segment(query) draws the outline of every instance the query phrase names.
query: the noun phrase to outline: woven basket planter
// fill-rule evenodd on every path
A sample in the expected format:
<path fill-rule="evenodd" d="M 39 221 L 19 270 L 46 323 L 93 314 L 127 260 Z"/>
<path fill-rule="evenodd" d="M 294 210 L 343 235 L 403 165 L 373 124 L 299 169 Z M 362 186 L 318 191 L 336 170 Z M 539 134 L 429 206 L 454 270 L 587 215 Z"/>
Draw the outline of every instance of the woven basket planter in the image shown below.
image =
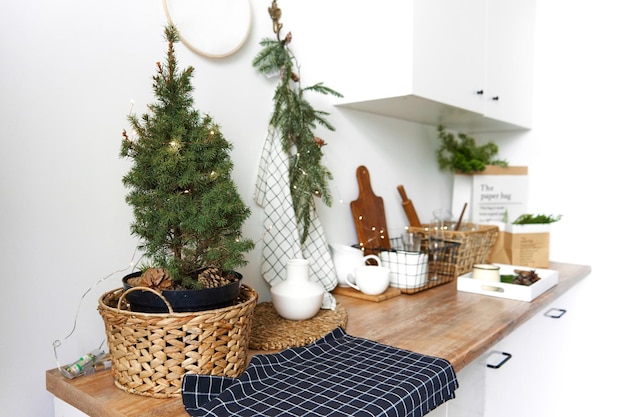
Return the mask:
<path fill-rule="evenodd" d="M 133 290 L 155 291 L 144 288 L 132 288 L 126 292 L 121 288 L 105 293 L 100 297 L 98 309 L 103 319 L 112 364 L 111 368 L 116 386 L 129 393 L 159 398 L 177 397 L 181 395 L 182 378 L 185 373 L 190 373 L 237 377 L 245 370 L 247 350 L 249 342 L 253 316 L 258 297 L 256 291 L 250 287 L 242 285 L 239 297 L 234 305 L 217 309 L 191 313 L 173 313 L 168 302 L 164 300 L 171 313 L 141 313 L 130 311 L 124 296 Z"/>

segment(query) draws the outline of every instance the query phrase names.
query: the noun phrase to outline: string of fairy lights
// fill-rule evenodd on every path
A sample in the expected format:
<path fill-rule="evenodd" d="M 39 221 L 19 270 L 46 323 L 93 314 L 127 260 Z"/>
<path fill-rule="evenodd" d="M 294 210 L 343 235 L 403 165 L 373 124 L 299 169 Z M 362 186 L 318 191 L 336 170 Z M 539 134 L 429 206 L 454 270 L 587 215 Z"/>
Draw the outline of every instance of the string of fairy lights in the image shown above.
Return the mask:
<path fill-rule="evenodd" d="M 58 370 L 62 369 L 59 350 L 64 343 L 73 336 L 77 329 L 78 325 L 78 321 L 82 306 L 87 296 L 100 285 L 112 277 L 124 273 L 128 273 L 140 265 L 145 254 L 139 252 L 142 246 L 141 240 L 137 240 L 129 261 L 124 266 L 113 271 L 95 281 L 81 296 L 78 301 L 78 305 L 75 313 L 70 331 L 64 337 L 54 340 L 52 344 L 56 363 Z M 254 241 L 255 245 L 263 241 L 268 234 L 273 230 L 274 225 L 270 224 L 264 228 L 260 236 Z M 336 201 L 341 205 L 346 205 L 338 186 L 333 187 L 336 193 Z M 131 141 L 136 140 L 137 134 L 133 129 L 126 138 Z M 129 114 L 132 114 L 135 104 L 135 100 L 130 100 Z M 106 341 L 105 337 L 100 344 L 98 349 L 102 349 Z M 174 148 L 178 145 L 173 140 L 170 145 Z M 362 242 L 361 245 L 368 243 Z"/>

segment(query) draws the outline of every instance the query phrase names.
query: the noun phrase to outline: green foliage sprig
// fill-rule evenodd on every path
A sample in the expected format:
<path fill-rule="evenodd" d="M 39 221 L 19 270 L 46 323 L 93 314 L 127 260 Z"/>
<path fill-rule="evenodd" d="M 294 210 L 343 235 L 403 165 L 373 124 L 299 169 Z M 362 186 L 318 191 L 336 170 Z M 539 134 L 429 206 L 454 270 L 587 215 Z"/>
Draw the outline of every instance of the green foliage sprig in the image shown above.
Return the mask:
<path fill-rule="evenodd" d="M 168 42 L 167 60 L 165 64 L 157 63 L 157 72 L 153 79 L 153 90 L 157 101 L 147 107 L 149 112 L 139 117 L 133 114 L 127 116 L 134 134 L 130 135 L 124 130 L 120 156 L 131 159 L 133 163 L 129 171 L 123 178 L 123 184 L 130 190 L 125 199 L 133 209 L 134 218 L 130 232 L 142 238 L 142 248 L 154 266 L 167 269 L 174 281 L 187 288 L 194 288 L 197 270 L 211 266 L 227 271 L 246 264 L 243 254 L 254 247 L 253 241 L 241 238 L 241 230 L 244 222 L 250 214 L 249 208 L 244 205 L 230 176 L 233 166 L 230 156 L 231 144 L 223 137 L 219 127 L 208 114 L 203 116 L 194 108 L 191 80 L 193 73 L 192 66 L 179 72 L 173 44 L 179 40 L 175 27 L 168 25 L 165 29 L 165 36 Z"/>
<path fill-rule="evenodd" d="M 468 173 L 483 171 L 487 165 L 508 166 L 508 162 L 496 158 L 498 151 L 498 146 L 491 142 L 481 146 L 477 145 L 475 139 L 463 133 L 459 133 L 457 138 L 451 133 L 446 131 L 443 126 L 438 126 L 438 134 L 441 144 L 437 151 L 437 158 L 440 170 L 453 172 Z"/>
<path fill-rule="evenodd" d="M 293 53 L 289 48 L 292 38 L 290 32 L 281 41 L 278 29 L 277 40 L 266 38 L 260 42 L 262 49 L 253 60 L 253 65 L 259 72 L 268 76 L 278 74 L 278 83 L 273 97 L 274 109 L 269 124 L 279 132 L 283 150 L 289 157 L 289 178 L 291 194 L 297 221 L 302 227 L 301 243 L 305 242 L 308 235 L 315 202 L 313 197 L 320 197 L 327 206 L 333 204 L 328 182 L 332 179 L 332 174 L 322 163 L 323 152 L 322 148 L 326 143 L 320 138 L 316 137 L 313 131 L 318 124 L 334 132 L 334 128 L 325 118 L 330 113 L 314 109 L 305 97 L 305 93 L 310 92 L 342 97 L 340 93 L 319 83 L 303 88 L 300 81 L 300 69 Z"/>
<path fill-rule="evenodd" d="M 562 215 L 558 215 L 556 216 L 552 215 L 538 214 L 521 214 L 516 220 L 511 223 L 518 225 L 527 224 L 548 224 L 553 223 L 559 221 L 562 217 Z"/>

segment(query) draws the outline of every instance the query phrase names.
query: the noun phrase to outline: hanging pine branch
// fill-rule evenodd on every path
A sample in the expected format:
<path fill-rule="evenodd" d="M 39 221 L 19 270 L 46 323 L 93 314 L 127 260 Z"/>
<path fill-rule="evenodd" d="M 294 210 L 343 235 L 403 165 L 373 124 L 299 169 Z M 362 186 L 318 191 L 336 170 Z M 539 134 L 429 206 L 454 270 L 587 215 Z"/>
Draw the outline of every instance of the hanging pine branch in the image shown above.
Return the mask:
<path fill-rule="evenodd" d="M 312 215 L 315 209 L 314 197 L 320 197 L 327 206 L 333 204 L 328 182 L 332 179 L 332 174 L 322 163 L 323 152 L 322 147 L 327 143 L 314 135 L 315 126 L 322 126 L 332 131 L 336 130 L 325 118 L 330 113 L 314 109 L 304 96 L 306 92 L 313 92 L 340 97 L 341 94 L 319 83 L 303 88 L 300 81 L 300 70 L 295 57 L 289 48 L 292 38 L 291 32 L 287 34 L 284 39 L 279 38 L 282 25 L 279 21 L 281 11 L 274 0 L 269 11 L 273 21 L 276 40 L 265 38 L 260 43 L 262 49 L 253 60 L 253 65 L 261 73 L 269 76 L 278 74 L 278 83 L 274 95 L 274 110 L 269 124 L 279 132 L 283 150 L 289 157 L 289 177 L 291 194 L 297 221 L 302 227 L 301 243 L 305 242 L 308 235 Z"/>

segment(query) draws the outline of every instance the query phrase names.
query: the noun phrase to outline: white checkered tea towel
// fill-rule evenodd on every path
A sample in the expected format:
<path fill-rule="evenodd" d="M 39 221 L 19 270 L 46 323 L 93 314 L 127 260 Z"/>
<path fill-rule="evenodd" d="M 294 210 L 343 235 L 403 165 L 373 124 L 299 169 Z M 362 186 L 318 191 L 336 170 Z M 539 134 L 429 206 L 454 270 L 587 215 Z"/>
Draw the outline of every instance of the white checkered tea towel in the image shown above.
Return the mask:
<path fill-rule="evenodd" d="M 254 199 L 258 205 L 264 208 L 266 216 L 264 223 L 265 234 L 263 239 L 262 260 L 261 275 L 272 286 L 286 279 L 286 269 L 287 261 L 296 258 L 303 258 L 309 260 L 310 266 L 310 278 L 320 283 L 325 288 L 325 293 L 322 308 L 327 309 L 334 309 L 337 303 L 330 292 L 337 286 L 338 282 L 321 223 L 316 213 L 313 213 L 309 234 L 304 244 L 300 245 L 301 228 L 297 222 L 291 196 L 288 173 L 289 165 L 288 156 L 282 149 L 281 140 L 274 129 L 268 133 L 262 152 Z"/>

